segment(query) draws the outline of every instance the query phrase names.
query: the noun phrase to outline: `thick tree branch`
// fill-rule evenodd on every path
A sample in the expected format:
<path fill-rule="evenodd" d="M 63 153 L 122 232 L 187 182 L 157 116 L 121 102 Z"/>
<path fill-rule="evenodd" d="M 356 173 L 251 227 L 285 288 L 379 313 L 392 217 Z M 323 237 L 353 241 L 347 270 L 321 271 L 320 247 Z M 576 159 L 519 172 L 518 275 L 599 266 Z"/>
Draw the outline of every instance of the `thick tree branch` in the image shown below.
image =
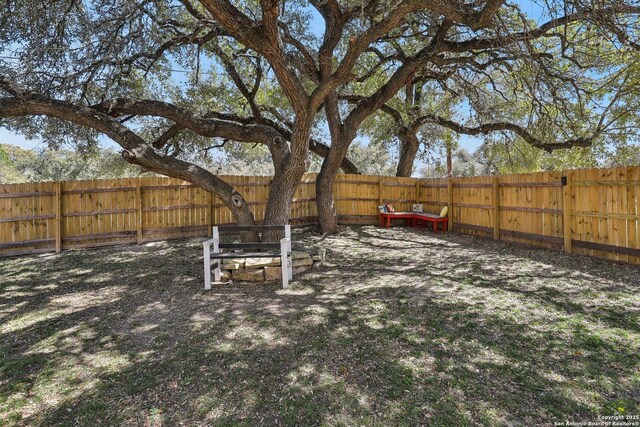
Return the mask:
<path fill-rule="evenodd" d="M 231 114 L 217 114 L 217 116 L 225 120 L 234 121 L 244 124 L 255 123 L 272 127 L 282 134 L 288 141 L 292 136 L 291 128 L 293 124 L 289 122 L 282 125 L 274 121 L 264 117 L 257 118 L 253 117 L 249 118 Z M 326 158 L 331 147 L 313 138 L 309 138 L 309 150 L 320 157 Z M 351 174 L 360 174 L 360 171 L 352 161 L 345 157 L 339 167 L 346 173 Z"/>
<path fill-rule="evenodd" d="M 152 143 L 152 146 L 156 149 L 161 149 L 174 138 L 182 132 L 185 128 L 180 125 L 174 124 L 167 129 L 161 136 Z"/>
<path fill-rule="evenodd" d="M 344 127 L 353 131 L 370 115 L 377 110 L 396 94 L 402 87 L 409 83 L 416 73 L 422 68 L 429 63 L 438 50 L 445 37 L 447 32 L 453 23 L 449 21 L 444 21 L 440 26 L 434 37 L 429 45 L 425 47 L 414 56 L 406 60 L 393 74 L 384 85 L 380 86 L 374 93 L 361 101 L 356 106 L 349 114 L 344 122 Z"/>
<path fill-rule="evenodd" d="M 250 19 L 228 1 L 224 0 L 199 0 L 218 22 L 238 41 L 251 48 L 265 57 L 272 67 L 281 86 L 297 115 L 305 116 L 307 112 L 306 106 L 309 98 L 301 82 L 290 65 L 282 48 L 282 44 L 277 29 L 277 0 L 267 0 L 262 4 L 264 17 L 263 25 Z"/>
<path fill-rule="evenodd" d="M 28 97 L 19 98 L 15 97 L 7 98 L 0 98 L 0 117 L 16 117 L 42 115 L 60 119 L 91 128 L 107 136 L 117 143 L 124 149 L 123 156 L 128 162 L 139 165 L 148 170 L 173 177 L 186 180 L 216 195 L 228 206 L 239 223 L 253 224 L 254 220 L 246 202 L 234 188 L 216 176 L 196 165 L 181 160 L 171 156 L 161 156 L 140 137 L 112 117 L 93 108 L 78 106 L 65 101 L 32 95 Z"/>
<path fill-rule="evenodd" d="M 462 125 L 454 121 L 432 114 L 421 117 L 418 122 L 421 124 L 433 123 L 450 129 L 460 134 L 473 135 L 484 135 L 492 132 L 501 131 L 509 131 L 514 133 L 533 146 L 544 150 L 550 152 L 557 149 L 564 149 L 574 147 L 590 147 L 597 135 L 586 137 L 573 138 L 563 142 L 551 143 L 544 142 L 532 135 L 528 130 L 523 127 L 513 123 L 501 122 L 482 124 L 474 127 Z"/>
<path fill-rule="evenodd" d="M 617 14 L 636 14 L 640 13 L 640 6 L 631 6 L 622 4 L 616 6 L 584 10 L 553 19 L 545 23 L 534 29 L 508 34 L 502 34 L 492 38 L 479 37 L 461 41 L 447 41 L 443 43 L 442 48 L 443 51 L 460 53 L 478 51 L 491 49 L 495 50 L 499 48 L 529 40 L 537 39 L 549 35 L 556 35 L 550 31 L 557 28 L 571 23 L 593 19 L 597 20 L 604 16 L 613 16 Z"/>
<path fill-rule="evenodd" d="M 144 100 L 119 98 L 113 100 L 109 100 L 93 106 L 91 108 L 114 117 L 118 117 L 124 114 L 134 114 L 140 116 L 151 116 L 160 117 L 170 120 L 199 135 L 207 137 L 218 137 L 243 142 L 249 142 L 277 146 L 286 145 L 282 136 L 279 132 L 269 126 L 250 124 L 244 125 L 214 118 L 205 118 L 197 116 L 185 109 L 166 102 L 154 100 Z"/>

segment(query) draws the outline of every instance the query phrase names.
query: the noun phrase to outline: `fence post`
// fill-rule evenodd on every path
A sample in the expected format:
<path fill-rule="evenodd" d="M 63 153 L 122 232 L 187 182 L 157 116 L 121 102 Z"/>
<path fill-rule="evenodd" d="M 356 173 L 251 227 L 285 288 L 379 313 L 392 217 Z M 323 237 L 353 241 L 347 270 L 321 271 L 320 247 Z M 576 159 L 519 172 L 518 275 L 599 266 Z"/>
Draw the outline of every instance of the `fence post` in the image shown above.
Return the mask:
<path fill-rule="evenodd" d="M 383 177 L 381 176 L 379 176 L 379 205 L 382 205 L 383 203 Z"/>
<path fill-rule="evenodd" d="M 60 253 L 62 248 L 62 231 L 63 233 L 62 225 L 62 182 L 56 182 L 56 220 L 55 237 L 56 253 Z"/>
<path fill-rule="evenodd" d="M 414 203 L 419 204 L 420 202 L 420 178 L 417 178 L 416 185 L 416 202 Z"/>
<path fill-rule="evenodd" d="M 453 197 L 453 178 L 449 177 L 447 182 L 448 194 L 448 213 L 449 217 L 448 222 L 448 231 L 452 231 L 453 219 L 453 206 L 454 202 Z"/>
<path fill-rule="evenodd" d="M 137 218 L 137 244 L 142 244 L 142 238 L 143 234 L 142 225 L 143 220 L 142 215 L 142 205 L 141 186 L 141 182 L 142 178 L 138 178 L 136 184 L 136 196 Z"/>
<path fill-rule="evenodd" d="M 494 215 L 493 228 L 493 240 L 499 240 L 500 236 L 500 200 L 499 181 L 499 177 L 495 176 L 492 183 L 493 193 L 493 211 Z"/>
<path fill-rule="evenodd" d="M 562 177 L 563 183 L 563 229 L 564 243 L 563 248 L 566 253 L 572 253 L 571 228 L 571 222 L 572 218 L 571 209 L 571 201 L 572 195 L 571 178 L 570 173 L 567 173 L 566 177 Z"/>
<path fill-rule="evenodd" d="M 214 222 L 213 217 L 214 219 L 213 208 L 213 194 L 209 192 L 208 193 L 208 206 L 207 210 L 209 219 L 208 224 L 208 228 L 207 235 L 208 237 L 212 237 L 212 229 Z"/>

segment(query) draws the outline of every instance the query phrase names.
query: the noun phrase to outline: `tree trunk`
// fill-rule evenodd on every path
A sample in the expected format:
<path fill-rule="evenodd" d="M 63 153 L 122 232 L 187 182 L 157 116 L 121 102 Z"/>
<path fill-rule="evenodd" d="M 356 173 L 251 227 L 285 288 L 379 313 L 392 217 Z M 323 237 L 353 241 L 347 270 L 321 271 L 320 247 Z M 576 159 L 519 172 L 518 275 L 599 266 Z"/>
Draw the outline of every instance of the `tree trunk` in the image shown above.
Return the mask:
<path fill-rule="evenodd" d="M 408 131 L 400 135 L 401 142 L 400 153 L 397 169 L 396 176 L 401 177 L 411 177 L 415 161 L 419 148 L 419 141 L 415 133 Z"/>
<path fill-rule="evenodd" d="M 337 232 L 337 215 L 333 195 L 333 187 L 335 180 L 336 173 L 330 171 L 324 167 L 325 163 L 317 177 L 316 186 L 316 199 L 318 210 L 319 222 L 320 228 L 323 233 L 334 234 Z"/>
<path fill-rule="evenodd" d="M 275 175 L 270 186 L 270 190 L 265 215 L 264 223 L 276 225 L 288 224 L 289 220 L 291 205 L 294 194 L 298 186 L 305 171 L 304 167 L 297 167 L 289 166 L 281 173 Z"/>
<path fill-rule="evenodd" d="M 299 124 L 297 129 L 292 133 L 291 142 L 291 150 L 279 166 L 276 165 L 274 176 L 270 186 L 270 190 L 265 213 L 264 224 L 277 225 L 288 224 L 293 196 L 301 180 L 309 165 L 309 140 L 312 121 L 308 120 Z M 283 234 L 278 232 L 268 232 L 263 235 L 264 240 L 269 241 L 275 241 L 283 237 Z"/>
<path fill-rule="evenodd" d="M 355 137 L 355 132 L 342 132 L 338 140 L 334 142 L 329 154 L 326 158 L 317 177 L 316 186 L 316 196 L 318 211 L 320 228 L 323 233 L 334 234 L 337 232 L 337 214 L 334 201 L 333 192 L 333 188 L 336 176 L 340 168 L 342 159 L 345 157 L 351 142 Z"/>

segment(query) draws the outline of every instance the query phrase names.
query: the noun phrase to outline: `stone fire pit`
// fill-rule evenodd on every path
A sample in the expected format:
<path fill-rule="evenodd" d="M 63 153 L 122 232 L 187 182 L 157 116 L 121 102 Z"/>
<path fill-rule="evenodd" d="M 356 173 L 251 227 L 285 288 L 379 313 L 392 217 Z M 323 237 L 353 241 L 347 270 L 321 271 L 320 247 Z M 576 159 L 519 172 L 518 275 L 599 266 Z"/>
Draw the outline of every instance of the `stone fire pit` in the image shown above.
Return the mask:
<path fill-rule="evenodd" d="M 273 258 L 247 258 L 225 259 L 221 267 L 222 271 L 221 280 L 226 281 L 232 280 L 237 281 L 253 282 L 274 281 L 281 280 L 281 261 L 278 256 Z M 305 252 L 292 251 L 293 272 L 294 276 L 309 269 L 316 263 L 320 263 L 320 258 Z"/>

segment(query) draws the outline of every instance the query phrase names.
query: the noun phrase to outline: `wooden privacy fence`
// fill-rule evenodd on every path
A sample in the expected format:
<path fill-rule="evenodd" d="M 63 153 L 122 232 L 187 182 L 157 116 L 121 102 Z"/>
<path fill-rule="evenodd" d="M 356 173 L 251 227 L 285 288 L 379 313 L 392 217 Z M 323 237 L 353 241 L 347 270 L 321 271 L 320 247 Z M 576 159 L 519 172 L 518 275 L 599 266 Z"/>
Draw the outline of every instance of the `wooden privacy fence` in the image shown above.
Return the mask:
<path fill-rule="evenodd" d="M 606 168 L 488 177 L 425 179 L 353 175 L 338 175 L 334 196 L 340 224 L 377 224 L 379 204 L 393 204 L 396 210 L 411 210 L 413 203 L 423 203 L 426 212 L 437 213 L 446 204 L 450 208 L 450 228 L 464 233 L 640 264 L 640 167 Z M 216 197 L 186 182 L 168 178 L 130 178 L 126 179 L 33 183 L 0 185 L 0 255 L 6 255 L 158 240 L 179 237 L 209 235 L 212 225 L 232 222 L 231 213 Z M 246 198 L 258 222 L 264 218 L 271 176 L 223 176 Z M 317 224 L 317 207 L 315 201 L 315 174 L 306 174 L 296 192 L 291 208 L 291 224 Z"/>
<path fill-rule="evenodd" d="M 179 237 L 206 236 L 211 231 L 211 225 L 233 222 L 231 213 L 218 199 L 207 192 L 187 182 L 168 178 L 123 178 L 125 179 L 29 183 L 0 185 L 0 255 L 9 255 L 118 244 L 135 243 Z M 267 176 L 225 176 L 224 180 L 230 183 L 242 193 L 258 220 L 263 220 L 271 177 Z M 306 176 L 297 191 L 291 211 L 296 223 L 314 222 L 318 212 L 315 203 L 315 182 Z"/>

